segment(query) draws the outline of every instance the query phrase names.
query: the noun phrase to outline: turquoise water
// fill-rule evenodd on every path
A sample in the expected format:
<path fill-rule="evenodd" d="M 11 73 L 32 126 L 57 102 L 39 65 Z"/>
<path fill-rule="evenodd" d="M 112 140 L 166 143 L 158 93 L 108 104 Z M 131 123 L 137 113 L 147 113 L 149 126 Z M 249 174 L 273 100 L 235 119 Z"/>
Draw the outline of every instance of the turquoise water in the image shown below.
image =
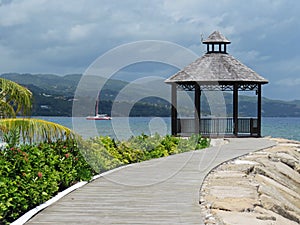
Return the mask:
<path fill-rule="evenodd" d="M 125 118 L 114 118 L 110 121 L 89 121 L 84 118 L 56 117 L 37 117 L 39 118 L 61 124 L 74 130 L 85 138 L 97 136 L 101 135 L 106 136 L 110 136 L 114 138 L 122 139 L 126 139 L 133 135 L 138 135 L 143 133 L 148 134 L 156 133 L 160 133 L 161 135 L 170 134 L 170 127 L 171 121 L 169 117 L 163 118 L 137 117 Z M 271 118 L 267 117 L 262 119 L 262 135 L 265 136 L 279 137 L 296 140 L 300 140 L 300 118 L 285 118 L 281 117 Z"/>
<path fill-rule="evenodd" d="M 263 118 L 262 121 L 262 134 L 265 136 L 280 137 L 289 139 L 293 140 L 297 140 L 300 141 L 300 118 L 294 118 L 296 117 L 291 118 L 287 117 L 273 117 L 271 118 Z"/>
<path fill-rule="evenodd" d="M 153 118 L 149 117 L 117 117 L 110 120 L 105 120 L 97 121 L 87 120 L 83 117 L 76 118 L 66 117 L 34 117 L 57 123 L 65 126 L 70 128 L 74 130 L 78 133 L 85 138 L 93 137 L 101 135 L 102 136 L 109 136 L 120 140 L 129 138 L 133 136 L 139 135 L 143 133 L 146 134 L 151 134 L 158 133 L 162 135 L 170 134 L 171 125 L 171 121 L 169 117 L 162 118 L 160 117 Z"/>

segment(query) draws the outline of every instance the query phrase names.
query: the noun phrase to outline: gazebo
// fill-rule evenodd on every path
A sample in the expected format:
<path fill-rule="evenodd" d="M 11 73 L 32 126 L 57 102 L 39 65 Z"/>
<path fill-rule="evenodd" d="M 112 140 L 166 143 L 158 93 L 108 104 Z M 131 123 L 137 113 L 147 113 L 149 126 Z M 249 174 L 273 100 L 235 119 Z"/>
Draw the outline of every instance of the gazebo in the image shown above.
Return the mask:
<path fill-rule="evenodd" d="M 268 83 L 268 80 L 259 75 L 255 72 L 227 53 L 227 45 L 232 43 L 219 32 L 215 31 L 205 40 L 202 43 L 207 45 L 207 53 L 172 76 L 168 78 L 165 82 L 171 85 L 171 101 L 172 105 L 171 114 L 171 129 L 172 135 L 202 134 L 204 136 L 217 136 L 238 137 L 243 136 L 261 137 L 261 127 L 262 85 Z M 201 93 L 204 91 L 230 91 L 233 95 L 233 104 L 232 117 L 210 117 L 201 118 Z M 238 100 L 240 91 L 254 91 L 257 96 L 257 116 L 253 118 L 246 118 L 239 117 L 239 111 Z M 194 118 L 178 118 L 177 107 L 177 93 L 179 90 L 190 91 L 194 91 Z"/>

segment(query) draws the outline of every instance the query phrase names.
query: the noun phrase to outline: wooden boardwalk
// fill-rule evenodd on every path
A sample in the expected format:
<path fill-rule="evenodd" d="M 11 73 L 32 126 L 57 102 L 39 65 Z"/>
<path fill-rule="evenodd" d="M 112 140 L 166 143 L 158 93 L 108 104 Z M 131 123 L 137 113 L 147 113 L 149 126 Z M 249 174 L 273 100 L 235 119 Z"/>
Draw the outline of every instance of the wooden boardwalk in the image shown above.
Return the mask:
<path fill-rule="evenodd" d="M 60 225 L 65 224 L 69 225 L 78 224 L 170 224 L 204 224 L 200 214 L 199 195 L 199 191 L 204 178 L 209 172 L 213 168 L 223 162 L 250 152 L 273 146 L 275 143 L 267 139 L 240 138 L 242 139 L 230 139 L 229 144 L 209 148 L 204 150 L 189 152 L 168 157 L 152 160 L 137 164 L 133 164 L 107 174 L 72 192 L 38 214 L 26 223 L 27 225 L 46 224 Z"/>

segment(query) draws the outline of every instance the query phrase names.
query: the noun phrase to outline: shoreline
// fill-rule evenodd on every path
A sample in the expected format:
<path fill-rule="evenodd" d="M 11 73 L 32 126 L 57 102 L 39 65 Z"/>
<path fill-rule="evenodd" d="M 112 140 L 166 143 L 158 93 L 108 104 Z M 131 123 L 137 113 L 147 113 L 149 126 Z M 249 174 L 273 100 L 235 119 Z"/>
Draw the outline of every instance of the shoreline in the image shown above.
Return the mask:
<path fill-rule="evenodd" d="M 299 201 L 300 197 L 300 142 L 281 138 L 270 138 L 278 143 L 273 147 L 251 153 L 226 162 L 220 165 L 210 172 L 203 182 L 200 193 L 200 199 L 201 213 L 206 225 L 221 224 L 260 224 L 264 225 L 271 224 L 281 224 L 292 225 L 300 223 L 300 205 Z"/>

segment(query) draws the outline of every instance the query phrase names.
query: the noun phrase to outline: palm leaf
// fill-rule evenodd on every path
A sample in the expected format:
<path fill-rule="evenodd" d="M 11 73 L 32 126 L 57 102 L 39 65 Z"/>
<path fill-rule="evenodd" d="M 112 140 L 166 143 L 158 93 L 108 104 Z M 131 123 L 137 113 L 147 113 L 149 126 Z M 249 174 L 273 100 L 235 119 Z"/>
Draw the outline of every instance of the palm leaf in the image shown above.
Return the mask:
<path fill-rule="evenodd" d="M 12 118 L 16 117 L 16 113 L 14 107 L 12 105 L 8 104 L 7 103 L 6 101 L 2 100 L 0 100 L 0 113 L 1 117 L 5 118 L 10 117 L 14 117 Z"/>
<path fill-rule="evenodd" d="M 31 101 L 32 97 L 32 93 L 26 88 L 12 81 L 2 78 L 0 78 L 0 102 L 1 100 L 0 108 L 0 112 L 2 117 L 14 117 L 18 114 L 16 113 L 20 113 L 23 115 L 28 115 L 31 109 L 32 103 Z M 11 109 L 13 109 L 13 113 L 12 111 Z"/>
<path fill-rule="evenodd" d="M 4 134 L 14 130 L 18 130 L 20 137 L 24 143 L 36 143 L 46 141 L 51 141 L 61 139 L 75 138 L 76 134 L 70 129 L 64 126 L 52 122 L 39 119 L 25 118 L 9 118 L 7 119 L 0 119 L 0 129 Z"/>

